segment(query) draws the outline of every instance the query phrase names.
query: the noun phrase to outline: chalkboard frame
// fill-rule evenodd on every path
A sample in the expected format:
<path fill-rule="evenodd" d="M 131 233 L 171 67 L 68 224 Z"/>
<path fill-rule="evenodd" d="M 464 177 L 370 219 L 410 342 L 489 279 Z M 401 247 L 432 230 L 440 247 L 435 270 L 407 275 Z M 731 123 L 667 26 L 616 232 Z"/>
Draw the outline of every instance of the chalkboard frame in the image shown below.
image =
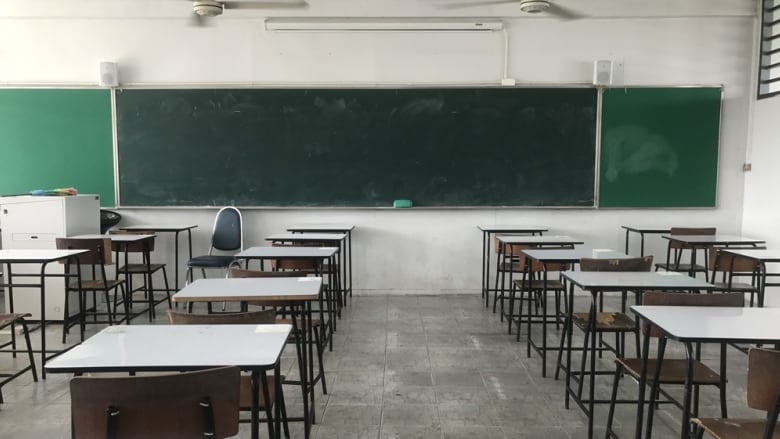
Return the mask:
<path fill-rule="evenodd" d="M 723 96 L 723 85 L 675 86 L 658 86 L 609 87 L 601 95 L 598 189 L 598 209 L 627 208 L 717 208 Z M 615 165 L 615 160 L 621 160 L 624 165 Z M 635 142 L 639 136 L 643 142 Z"/>
<path fill-rule="evenodd" d="M 292 204 L 270 203 L 250 203 L 225 199 L 212 202 L 177 203 L 163 202 L 141 203 L 128 200 L 126 186 L 123 182 L 123 168 L 128 162 L 123 157 L 123 115 L 129 112 L 123 106 L 122 93 L 207 92 L 225 93 L 233 90 L 228 88 L 201 88 L 189 89 L 134 88 L 117 90 L 115 100 L 118 145 L 117 149 L 118 159 L 117 180 L 118 204 L 122 207 L 199 207 L 231 204 L 253 208 L 279 208 L 286 209 L 335 207 L 348 209 L 363 208 L 379 208 L 392 206 L 392 199 L 383 200 L 381 204 L 373 204 L 349 203 L 345 204 L 331 203 L 304 203 Z M 418 208 L 467 208 L 558 207 L 595 208 L 596 180 L 595 176 L 596 156 L 595 137 L 596 125 L 596 105 L 598 97 L 598 90 L 590 86 L 571 86 L 569 87 L 519 87 L 515 88 L 499 87 L 415 87 L 395 88 L 375 87 L 368 89 L 372 92 L 380 91 L 411 90 L 414 94 L 426 89 L 462 91 L 472 89 L 485 90 L 504 93 L 508 90 L 522 90 L 529 93 L 543 93 L 549 90 L 559 93 L 574 90 L 592 95 L 593 114 L 591 127 L 592 133 L 592 151 L 588 160 L 587 167 L 590 173 L 586 183 L 579 186 L 588 186 L 589 195 L 586 201 L 555 203 L 546 202 L 530 203 L 488 203 L 462 204 L 458 203 L 435 205 L 414 204 Z M 309 89 L 292 87 L 268 89 L 246 88 L 237 90 L 242 93 L 272 90 L 311 90 Z M 355 87 L 332 87 L 325 90 L 345 91 L 364 90 L 367 88 Z M 396 198 L 407 198 L 402 195 Z"/>

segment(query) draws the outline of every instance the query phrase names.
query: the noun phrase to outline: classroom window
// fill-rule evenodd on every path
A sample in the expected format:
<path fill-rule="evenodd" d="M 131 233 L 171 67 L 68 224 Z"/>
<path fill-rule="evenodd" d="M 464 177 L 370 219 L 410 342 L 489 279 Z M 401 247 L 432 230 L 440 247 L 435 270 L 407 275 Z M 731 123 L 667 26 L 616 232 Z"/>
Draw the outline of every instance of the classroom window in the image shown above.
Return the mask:
<path fill-rule="evenodd" d="M 759 63 L 758 99 L 764 98 L 780 94 L 780 0 L 763 0 L 761 38 L 760 42 Z"/>

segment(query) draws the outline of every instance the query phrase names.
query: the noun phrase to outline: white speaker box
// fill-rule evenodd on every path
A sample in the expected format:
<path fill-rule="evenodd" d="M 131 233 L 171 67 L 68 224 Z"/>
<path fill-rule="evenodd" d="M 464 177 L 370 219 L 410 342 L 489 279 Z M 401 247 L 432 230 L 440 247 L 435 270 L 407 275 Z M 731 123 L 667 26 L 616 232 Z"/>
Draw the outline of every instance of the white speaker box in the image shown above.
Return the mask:
<path fill-rule="evenodd" d="M 116 87 L 119 85 L 117 64 L 113 62 L 100 62 L 100 68 L 99 85 L 102 87 Z"/>
<path fill-rule="evenodd" d="M 613 78 L 613 64 L 611 60 L 595 60 L 594 64 L 593 85 L 608 85 L 612 84 Z"/>

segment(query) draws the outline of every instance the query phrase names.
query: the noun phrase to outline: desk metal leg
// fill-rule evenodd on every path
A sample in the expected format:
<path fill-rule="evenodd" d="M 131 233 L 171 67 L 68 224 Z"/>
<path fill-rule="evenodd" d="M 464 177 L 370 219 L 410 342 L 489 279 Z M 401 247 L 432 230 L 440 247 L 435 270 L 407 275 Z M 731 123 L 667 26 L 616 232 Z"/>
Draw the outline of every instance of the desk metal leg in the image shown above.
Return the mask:
<path fill-rule="evenodd" d="M 311 419 L 309 413 L 310 409 L 313 409 L 313 404 L 309 406 L 309 386 L 307 366 L 308 363 L 306 346 L 307 340 L 306 336 L 308 324 L 310 321 L 310 307 L 307 302 L 297 307 L 291 305 L 291 313 L 292 325 L 295 336 L 296 351 L 297 355 L 303 404 L 303 411 L 304 431 L 305 439 L 309 439 L 310 435 Z M 300 318 L 300 325 L 297 324 L 297 318 Z M 309 313 L 309 319 L 305 316 Z"/>
<path fill-rule="evenodd" d="M 484 283 L 485 301 L 486 307 L 489 307 L 490 287 L 490 252 L 491 232 L 483 232 L 483 239 L 485 252 L 483 256 L 485 272 Z"/>
<path fill-rule="evenodd" d="M 630 231 L 627 229 L 626 228 L 625 237 L 625 253 L 628 254 L 629 254 L 629 235 Z"/>

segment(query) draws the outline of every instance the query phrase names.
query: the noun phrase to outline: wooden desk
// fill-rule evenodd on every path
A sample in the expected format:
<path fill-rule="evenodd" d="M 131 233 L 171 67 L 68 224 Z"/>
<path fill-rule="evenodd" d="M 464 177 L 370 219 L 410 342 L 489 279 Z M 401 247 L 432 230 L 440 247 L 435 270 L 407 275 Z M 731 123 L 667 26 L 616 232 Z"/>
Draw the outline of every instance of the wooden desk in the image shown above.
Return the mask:
<path fill-rule="evenodd" d="M 149 323 L 153 321 L 155 317 L 155 307 L 157 303 L 154 298 L 154 290 L 151 270 L 149 270 L 151 254 L 151 243 L 157 236 L 153 234 L 85 234 L 81 235 L 71 236 L 67 238 L 82 239 L 110 239 L 112 244 L 119 244 L 114 252 L 118 271 L 119 265 L 119 254 L 124 252 L 124 264 L 126 269 L 129 265 L 129 254 L 128 249 L 130 244 L 137 243 L 142 243 L 143 247 L 143 262 L 147 267 L 146 283 L 147 291 L 147 301 L 148 309 L 137 312 L 132 312 L 133 297 L 133 291 L 131 275 L 127 269 L 124 273 L 127 284 L 127 303 L 125 303 L 125 321 L 130 325 L 130 320 L 142 314 L 146 311 L 148 314 Z"/>
<path fill-rule="evenodd" d="M 105 328 L 70 351 L 54 359 L 45 368 L 52 373 L 147 372 L 194 370 L 225 366 L 237 366 L 252 373 L 252 438 L 259 438 L 259 398 L 261 384 L 263 393 L 268 394 L 266 371 L 274 369 L 275 389 L 281 389 L 279 359 L 292 329 L 292 325 L 157 325 L 113 326 Z M 269 422 L 269 433 L 271 437 L 279 437 L 280 401 L 277 394 L 276 403 L 275 428 Z M 266 408 L 267 415 L 271 415 L 269 404 Z"/>
<path fill-rule="evenodd" d="M 135 225 L 133 226 L 128 226 L 120 227 L 121 230 L 132 231 L 151 232 L 158 233 L 162 232 L 171 233 L 175 233 L 174 241 L 175 271 L 175 290 L 179 291 L 179 234 L 184 231 L 186 231 L 188 235 L 188 251 L 189 259 L 193 258 L 192 249 L 192 229 L 197 228 L 197 225 Z"/>
<path fill-rule="evenodd" d="M 537 247 L 570 248 L 584 243 L 583 241 L 567 236 L 528 236 L 506 235 L 498 235 L 496 238 L 499 242 L 504 250 L 509 244 L 509 252 L 502 251 L 503 261 L 497 262 L 506 266 L 509 262 L 509 283 L 511 288 L 513 276 L 512 263 L 517 255 L 513 254 L 515 245 Z M 506 277 L 506 270 L 501 271 L 500 306 L 500 316 L 502 323 L 504 316 L 504 304 Z M 499 291 L 495 291 L 493 311 L 495 313 L 495 305 L 499 295 Z"/>
<path fill-rule="evenodd" d="M 629 226 L 623 225 L 622 228 L 626 230 L 625 235 L 625 253 L 629 255 L 629 236 L 630 232 L 638 233 L 640 236 L 640 256 L 644 256 L 644 252 L 645 234 L 659 234 L 670 233 L 671 231 L 670 227 L 644 226 Z"/>
<path fill-rule="evenodd" d="M 10 250 L 0 250 L 0 264 L 6 264 L 6 282 L 0 286 L 5 287 L 9 298 L 9 313 L 14 313 L 13 300 L 13 289 L 20 287 L 31 287 L 39 289 L 40 297 L 40 321 L 41 347 L 40 351 L 34 351 L 41 353 L 42 372 L 41 377 L 46 379 L 46 370 L 47 352 L 57 353 L 63 351 L 46 351 L 46 331 L 45 302 L 46 298 L 45 283 L 46 277 L 52 277 L 46 274 L 46 268 L 49 263 L 70 260 L 78 266 L 78 256 L 88 252 L 87 250 L 28 249 L 12 249 Z M 16 277 L 38 277 L 38 283 L 24 283 L 14 282 L 13 264 L 40 264 L 40 275 L 26 274 L 21 274 Z M 56 275 L 62 278 L 65 283 L 68 273 L 64 275 Z M 79 282 L 81 281 L 80 268 L 77 274 Z M 64 300 L 68 300 L 67 293 Z"/>
<path fill-rule="evenodd" d="M 769 275 L 766 265 L 769 263 L 780 263 L 780 251 L 775 250 L 757 249 L 734 249 L 724 248 L 720 250 L 722 253 L 737 257 L 743 257 L 758 262 L 760 272 L 758 280 L 758 307 L 764 307 L 765 289 L 768 286 L 780 286 L 780 283 L 774 282 L 775 283 L 766 282 Z M 729 284 L 731 281 L 731 274 L 729 277 Z"/>
<path fill-rule="evenodd" d="M 314 401 L 314 388 L 316 384 L 313 372 L 313 352 L 310 340 L 314 342 L 312 323 L 311 302 L 319 299 L 322 288 L 322 277 L 301 277 L 299 278 L 224 278 L 199 279 L 189 284 L 173 296 L 173 301 L 182 303 L 226 301 L 245 302 L 262 299 L 266 300 L 287 301 L 292 308 L 293 326 L 296 325 L 296 307 L 300 315 L 300 331 L 295 331 L 303 400 L 303 416 L 306 438 L 309 438 L 311 424 L 313 421 L 315 408 Z M 319 371 L 319 379 L 324 379 L 323 371 Z"/>
<path fill-rule="evenodd" d="M 765 244 L 765 240 L 756 239 L 735 235 L 717 235 L 663 235 L 662 238 L 669 240 L 670 247 L 667 251 L 667 263 L 671 263 L 669 259 L 672 242 L 676 242 L 688 248 L 694 249 L 691 253 L 691 269 L 693 270 L 696 264 L 696 249 L 705 249 L 712 246 L 721 246 L 725 247 L 736 246 L 757 246 L 761 244 Z M 692 270 L 689 274 L 692 276 L 696 274 Z"/>
<path fill-rule="evenodd" d="M 619 259 L 632 258 L 628 255 L 608 249 L 594 249 L 586 247 L 580 247 L 569 249 L 553 249 L 537 248 L 523 249 L 522 253 L 526 256 L 526 269 L 520 287 L 526 288 L 525 282 L 529 277 L 531 267 L 534 261 L 542 263 L 544 267 L 543 274 L 543 282 L 542 317 L 540 321 L 542 325 L 542 346 L 537 346 L 532 337 L 531 326 L 532 320 L 530 316 L 526 321 L 527 325 L 527 357 L 530 357 L 532 348 L 542 357 L 542 376 L 546 378 L 546 351 L 556 349 L 547 347 L 547 290 L 548 272 L 547 268 L 548 264 L 577 264 L 583 258 L 610 259 Z M 510 295 L 509 318 L 509 331 L 511 334 L 511 326 L 513 318 L 515 291 L 516 280 L 512 286 Z M 569 320 L 564 318 L 564 337 L 571 337 L 572 329 Z M 517 341 L 519 341 L 520 335 L 521 315 L 518 320 Z M 561 338 L 561 346 L 557 349 L 562 349 L 563 345 L 563 338 Z M 558 316 L 553 317 L 558 321 Z"/>
<path fill-rule="evenodd" d="M 486 301 L 486 307 L 490 305 L 488 299 L 490 290 L 489 286 L 490 282 L 490 255 L 492 251 L 490 244 L 491 236 L 496 233 L 519 234 L 541 235 L 549 229 L 537 226 L 515 225 L 481 225 L 476 227 L 482 232 L 482 296 Z"/>
<path fill-rule="evenodd" d="M 597 335 L 595 317 L 597 310 L 597 299 L 599 294 L 606 292 L 630 290 L 640 295 L 642 291 L 649 290 L 685 291 L 702 290 L 708 291 L 713 288 L 712 284 L 675 272 L 578 272 L 570 271 L 562 273 L 563 277 L 569 281 L 569 313 L 573 312 L 574 286 L 591 293 L 591 302 L 589 312 L 589 331 L 591 335 L 591 342 L 586 341 L 591 350 L 590 355 L 589 373 L 581 368 L 579 376 L 579 388 L 574 390 L 571 386 L 572 379 L 571 364 L 571 337 L 567 337 L 566 358 L 566 395 L 565 406 L 569 407 L 569 398 L 573 397 L 575 401 L 585 413 L 588 418 L 588 438 L 593 439 L 593 412 L 595 401 L 594 393 L 595 389 Z M 580 397 L 586 373 L 589 377 L 589 392 L 587 401 Z M 602 404 L 610 401 L 597 401 Z"/>
<path fill-rule="evenodd" d="M 337 247 L 317 247 L 295 246 L 272 246 L 268 247 L 260 246 L 248 248 L 235 255 L 235 259 L 242 259 L 246 261 L 244 266 L 248 267 L 250 260 L 259 260 L 261 264 L 261 270 L 264 269 L 264 261 L 268 260 L 285 259 L 297 259 L 314 261 L 317 265 L 319 274 L 322 274 L 322 266 L 325 261 L 333 261 L 339 250 Z M 333 273 L 327 272 L 328 278 L 329 288 L 324 289 L 326 298 L 319 297 L 319 312 L 322 325 L 329 330 L 323 332 L 327 337 L 329 346 L 329 350 L 332 351 L 332 337 L 333 333 L 336 329 L 336 322 L 334 319 L 332 290 L 330 285 L 333 285 Z M 324 303 L 327 303 L 327 312 L 328 318 L 326 322 L 324 313 L 325 311 Z"/>
<path fill-rule="evenodd" d="M 346 299 L 346 290 L 342 288 L 340 272 L 345 263 L 344 256 L 345 252 L 342 250 L 346 240 L 347 234 L 343 233 L 278 233 L 266 237 L 264 240 L 276 243 L 299 243 L 303 244 L 315 242 L 316 243 L 321 243 L 328 246 L 339 248 L 337 259 L 332 259 L 336 264 L 339 270 L 334 271 L 331 267 L 328 273 L 333 272 L 334 276 L 329 278 L 328 288 L 336 293 L 338 312 L 338 317 L 340 318 L 341 307 Z M 342 300 L 341 292 L 345 298 Z"/>
<path fill-rule="evenodd" d="M 351 236 L 355 226 L 351 224 L 310 224 L 308 225 L 296 225 L 285 228 L 287 231 L 293 233 L 342 233 L 346 234 L 346 242 L 344 250 L 344 254 L 345 266 L 343 270 L 342 277 L 345 291 L 348 291 L 350 297 L 352 297 L 352 241 Z"/>
<path fill-rule="evenodd" d="M 687 375 L 683 399 L 683 410 L 681 422 L 681 439 L 689 438 L 692 391 L 693 361 L 694 357 L 693 343 L 758 343 L 775 344 L 780 342 L 780 309 L 774 308 L 683 307 L 679 306 L 631 306 L 632 311 L 642 318 L 646 327 L 651 324 L 660 329 L 664 337 L 683 343 L 688 361 Z M 642 372 L 640 377 L 636 428 L 635 437 L 639 439 L 642 435 L 643 416 L 649 341 L 645 341 L 643 352 Z M 659 362 L 663 357 L 663 349 L 659 349 Z M 647 431 L 650 432 L 651 424 L 649 417 Z M 657 386 L 658 379 L 654 379 L 653 387 Z"/>

